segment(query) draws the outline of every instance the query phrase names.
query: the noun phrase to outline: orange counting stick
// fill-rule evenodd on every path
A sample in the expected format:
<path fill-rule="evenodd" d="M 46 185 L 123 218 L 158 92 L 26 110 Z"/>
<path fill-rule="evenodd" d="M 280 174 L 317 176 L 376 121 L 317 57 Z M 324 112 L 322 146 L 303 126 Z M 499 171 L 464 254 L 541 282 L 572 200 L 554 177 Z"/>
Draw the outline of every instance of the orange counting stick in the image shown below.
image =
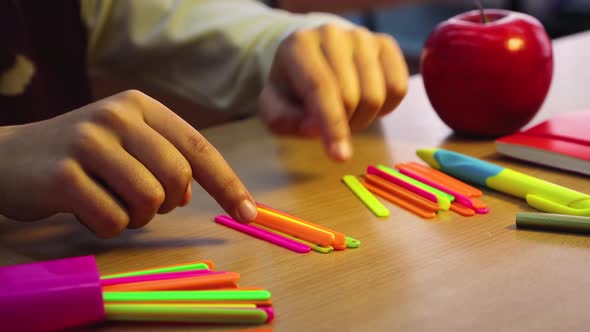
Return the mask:
<path fill-rule="evenodd" d="M 434 173 L 435 170 L 428 167 L 422 167 L 422 165 L 416 163 L 412 164 L 406 164 L 401 163 L 394 166 L 401 171 L 408 171 L 435 183 L 447 189 L 451 190 L 455 193 L 471 198 L 470 194 L 474 193 L 465 187 L 457 183 L 451 182 L 448 178 L 443 176 L 439 174 Z"/>
<path fill-rule="evenodd" d="M 436 213 L 431 210 L 428 210 L 395 196 L 391 194 L 386 191 L 379 188 L 378 187 L 368 183 L 362 179 L 361 184 L 371 192 L 383 198 L 404 208 L 424 218 L 430 219 L 436 217 Z"/>
<path fill-rule="evenodd" d="M 229 288 L 235 288 L 240 277 L 239 273 L 231 272 L 225 272 L 221 273 L 181 278 L 156 280 L 110 285 L 102 287 L 103 292 L 110 291 L 154 291 L 177 290 L 199 290 L 206 289 Z"/>
<path fill-rule="evenodd" d="M 475 211 L 474 210 L 470 208 L 460 204 L 456 202 L 452 202 L 450 207 L 450 211 L 451 210 L 463 216 L 469 217 L 475 215 Z"/>
<path fill-rule="evenodd" d="M 466 190 L 467 189 L 456 184 L 448 182 L 447 179 L 441 177 L 436 174 L 431 173 L 430 171 L 425 168 L 418 167 L 417 165 L 399 163 L 394 166 L 399 170 L 411 172 L 423 178 L 436 183 L 454 192 L 471 198 L 469 195 L 470 192 Z"/>
<path fill-rule="evenodd" d="M 429 171 L 438 172 L 435 170 L 415 163 L 413 164 L 399 164 L 395 166 L 401 170 L 405 169 L 425 178 L 437 183 L 457 193 L 468 197 L 471 203 L 471 207 L 474 209 L 484 209 L 488 207 L 484 202 L 473 196 L 477 195 L 481 196 L 482 192 L 453 178 L 446 179 L 435 174 L 430 174 Z M 444 182 L 449 180 L 456 181 L 460 184 L 452 182 Z"/>
<path fill-rule="evenodd" d="M 368 183 L 373 185 L 391 194 L 400 198 L 408 201 L 422 208 L 427 210 L 436 211 L 440 210 L 440 206 L 438 204 L 427 199 L 386 180 L 385 180 L 378 176 L 371 174 L 366 174 L 364 177 Z"/>
<path fill-rule="evenodd" d="M 335 250 L 344 250 L 347 248 L 346 243 L 346 237 L 344 234 L 334 231 L 322 226 L 313 223 L 294 216 L 288 214 L 277 210 L 260 203 L 257 203 L 257 206 L 262 209 L 266 210 L 285 217 L 293 219 L 300 222 L 320 229 L 334 234 L 334 240 L 331 245 Z"/>
<path fill-rule="evenodd" d="M 266 288 L 261 287 L 249 286 L 247 287 L 239 287 L 223 288 L 219 288 L 214 290 L 230 290 L 234 291 L 243 290 L 265 290 Z"/>
<path fill-rule="evenodd" d="M 419 173 L 422 175 L 440 184 L 456 191 L 467 196 L 472 197 L 479 197 L 484 194 L 478 189 L 469 185 L 446 174 L 433 168 L 415 162 L 411 162 L 406 164 L 399 164 Z"/>
<path fill-rule="evenodd" d="M 477 198 L 471 198 L 472 203 L 474 208 L 477 209 L 483 209 L 487 208 L 487 206 L 484 202 Z"/>
<path fill-rule="evenodd" d="M 254 222 L 261 225 L 298 238 L 303 240 L 323 246 L 330 246 L 334 240 L 335 236 L 334 234 L 307 224 L 301 223 L 294 219 L 257 207 L 258 213 Z"/>

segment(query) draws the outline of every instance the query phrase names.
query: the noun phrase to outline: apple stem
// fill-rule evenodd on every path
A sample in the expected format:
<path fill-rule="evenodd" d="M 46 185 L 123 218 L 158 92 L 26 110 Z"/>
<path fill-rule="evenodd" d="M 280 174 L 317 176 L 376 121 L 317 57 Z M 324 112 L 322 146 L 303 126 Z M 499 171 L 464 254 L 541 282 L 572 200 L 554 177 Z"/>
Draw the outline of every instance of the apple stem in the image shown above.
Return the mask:
<path fill-rule="evenodd" d="M 475 0 L 475 3 L 476 5 L 479 9 L 481 17 L 482 22 L 485 24 L 489 23 L 489 20 L 487 16 L 484 11 L 484 9 L 480 1 L 479 0 Z"/>

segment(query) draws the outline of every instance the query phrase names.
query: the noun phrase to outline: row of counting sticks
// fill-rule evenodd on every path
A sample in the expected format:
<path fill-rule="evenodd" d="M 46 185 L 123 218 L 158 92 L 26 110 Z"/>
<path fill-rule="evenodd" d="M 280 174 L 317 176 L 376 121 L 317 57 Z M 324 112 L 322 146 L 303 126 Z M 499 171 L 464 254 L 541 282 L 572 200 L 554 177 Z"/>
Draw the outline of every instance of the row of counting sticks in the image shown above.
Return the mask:
<path fill-rule="evenodd" d="M 207 260 L 188 263 L 173 265 L 102 276 L 101 281 L 106 320 L 113 321 L 160 322 L 191 323 L 224 324 L 262 324 L 270 322 L 274 317 L 270 292 L 259 287 L 239 287 L 240 274 L 233 272 L 214 271 L 214 263 Z"/>
<path fill-rule="evenodd" d="M 489 209 L 481 199 L 482 193 L 479 189 L 473 187 L 437 170 L 415 162 L 395 164 L 395 169 L 382 165 L 370 165 L 360 181 L 354 175 L 347 175 L 343 177 L 343 181 L 375 215 L 382 217 L 389 216 L 389 210 L 375 198 L 373 194 L 391 202 L 423 218 L 430 219 L 436 217 L 438 211 L 450 210 L 464 216 L 489 213 Z"/>
<path fill-rule="evenodd" d="M 249 235 L 277 245 L 298 253 L 307 253 L 312 250 L 322 253 L 329 253 L 335 250 L 340 251 L 349 248 L 356 248 L 360 245 L 360 241 L 341 233 L 277 210 L 262 204 L 258 203 L 257 208 L 258 213 L 254 222 L 247 224 L 240 223 L 225 215 L 220 215 L 215 218 L 215 222 Z"/>

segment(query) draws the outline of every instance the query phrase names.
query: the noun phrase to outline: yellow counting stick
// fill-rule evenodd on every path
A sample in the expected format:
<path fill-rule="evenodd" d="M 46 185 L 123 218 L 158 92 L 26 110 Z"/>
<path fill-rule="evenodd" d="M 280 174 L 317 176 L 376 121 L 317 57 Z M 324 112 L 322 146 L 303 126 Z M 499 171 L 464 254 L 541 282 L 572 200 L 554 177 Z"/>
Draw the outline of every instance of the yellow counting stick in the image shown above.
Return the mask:
<path fill-rule="evenodd" d="M 390 213 L 388 209 L 379 201 L 364 187 L 362 185 L 355 176 L 351 175 L 346 175 L 341 179 L 355 195 L 378 217 L 384 217 L 389 216 Z"/>
<path fill-rule="evenodd" d="M 261 225 L 256 225 L 250 224 L 254 227 L 260 228 L 270 232 L 290 239 L 297 242 L 304 244 L 308 246 L 313 250 L 317 252 L 324 253 L 329 253 L 333 251 L 334 249 L 332 246 L 324 247 L 317 245 L 312 243 L 292 236 L 275 230 Z"/>
<path fill-rule="evenodd" d="M 152 322 L 205 323 L 238 324 L 262 324 L 268 321 L 269 317 L 266 310 L 257 308 L 238 308 L 204 307 L 188 305 L 158 304 L 107 304 L 105 307 L 105 319 L 112 321 L 129 321 Z"/>
<path fill-rule="evenodd" d="M 348 237 L 347 235 L 346 240 L 347 248 L 358 248 L 360 245 L 360 241 L 351 237 Z"/>

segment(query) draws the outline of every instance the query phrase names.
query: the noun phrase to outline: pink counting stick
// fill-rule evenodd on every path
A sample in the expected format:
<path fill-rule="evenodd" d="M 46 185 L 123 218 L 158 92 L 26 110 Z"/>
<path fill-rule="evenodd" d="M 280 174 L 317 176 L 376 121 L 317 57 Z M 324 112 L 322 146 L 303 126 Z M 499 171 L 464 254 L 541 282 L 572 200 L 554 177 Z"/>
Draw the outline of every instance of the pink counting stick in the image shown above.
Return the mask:
<path fill-rule="evenodd" d="M 383 179 L 393 183 L 403 188 L 421 196 L 433 202 L 438 203 L 437 196 L 423 189 L 413 185 L 389 174 L 381 170 L 376 167 L 371 165 L 372 166 L 368 166 L 367 171 L 368 174 L 372 174 L 378 176 Z"/>
<path fill-rule="evenodd" d="M 240 223 L 225 215 L 220 215 L 214 218 L 217 223 L 218 223 L 241 232 L 266 241 L 280 246 L 298 253 L 308 253 L 311 249 L 310 247 L 300 243 L 267 231 L 262 229 L 256 228 L 247 224 Z"/>
<path fill-rule="evenodd" d="M 489 212 L 489 208 L 485 207 L 487 208 L 478 209 L 474 209 L 477 214 L 487 214 Z"/>
<path fill-rule="evenodd" d="M 269 323 L 273 320 L 275 315 L 274 313 L 274 309 L 271 307 L 259 307 L 256 309 L 261 309 L 265 311 L 267 314 L 267 319 L 265 323 Z"/>
<path fill-rule="evenodd" d="M 462 194 L 458 193 L 453 190 L 446 187 L 438 183 L 425 178 L 414 172 L 404 168 L 400 168 L 402 169 L 398 169 L 401 173 L 415 179 L 416 180 L 447 193 L 455 197 L 455 201 L 460 204 L 469 208 L 473 209 L 474 207 L 472 202 L 470 198 Z"/>

